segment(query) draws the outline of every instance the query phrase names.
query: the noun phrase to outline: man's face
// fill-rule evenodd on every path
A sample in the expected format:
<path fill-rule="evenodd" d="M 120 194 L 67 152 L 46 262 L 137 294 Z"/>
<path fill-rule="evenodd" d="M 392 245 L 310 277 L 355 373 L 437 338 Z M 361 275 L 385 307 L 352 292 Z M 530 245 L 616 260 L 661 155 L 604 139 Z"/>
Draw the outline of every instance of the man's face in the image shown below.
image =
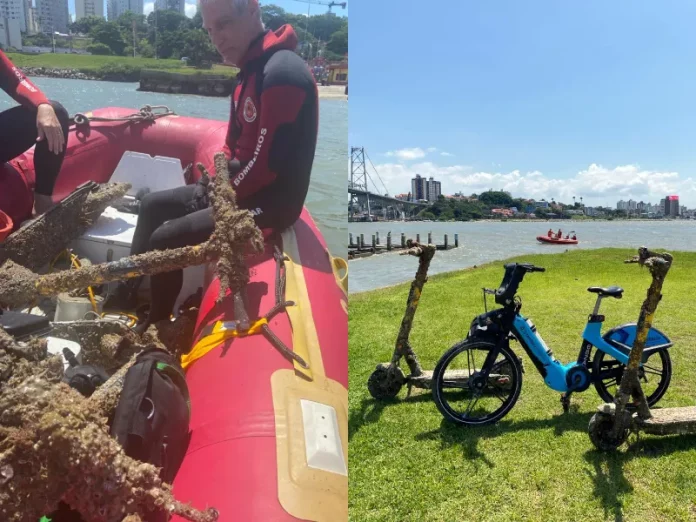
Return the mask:
<path fill-rule="evenodd" d="M 240 61 L 256 34 L 258 15 L 258 4 L 255 0 L 251 0 L 242 13 L 238 12 L 233 6 L 231 0 L 208 0 L 201 2 L 201 12 L 204 28 L 208 33 L 212 42 L 227 64 L 236 65 Z"/>

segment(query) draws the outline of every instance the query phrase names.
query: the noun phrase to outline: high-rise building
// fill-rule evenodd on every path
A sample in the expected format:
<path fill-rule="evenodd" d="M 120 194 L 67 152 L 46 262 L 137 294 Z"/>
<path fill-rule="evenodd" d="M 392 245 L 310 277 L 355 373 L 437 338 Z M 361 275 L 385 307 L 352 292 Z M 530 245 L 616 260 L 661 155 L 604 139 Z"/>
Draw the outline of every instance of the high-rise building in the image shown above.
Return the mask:
<path fill-rule="evenodd" d="M 30 35 L 36 34 L 39 30 L 38 17 L 37 12 L 37 8 L 33 5 L 32 0 L 24 0 L 24 11 L 25 17 L 26 33 Z"/>
<path fill-rule="evenodd" d="M 635 212 L 637 209 L 637 202 L 634 200 L 630 199 L 627 204 L 628 206 L 628 211 L 631 212 Z"/>
<path fill-rule="evenodd" d="M 21 25 L 19 20 L 0 16 L 0 43 L 3 48 L 14 47 L 20 50 L 22 49 L 21 30 Z"/>
<path fill-rule="evenodd" d="M 115 21 L 119 16 L 127 11 L 130 11 L 136 14 L 143 14 L 143 0 L 107 0 L 107 17 L 109 21 Z"/>
<path fill-rule="evenodd" d="M 76 21 L 89 16 L 96 16 L 104 18 L 104 13 L 103 0 L 75 0 L 75 5 Z"/>
<path fill-rule="evenodd" d="M 441 182 L 435 181 L 433 177 L 430 177 L 427 186 L 428 187 L 427 194 L 427 198 L 429 202 L 435 202 L 441 194 Z"/>
<path fill-rule="evenodd" d="M 664 215 L 667 216 L 674 217 L 679 216 L 679 197 L 676 195 L 670 195 L 665 198 L 665 206 Z"/>
<path fill-rule="evenodd" d="M 155 5 L 158 10 L 172 10 L 177 11 L 181 14 L 185 14 L 185 0 L 156 0 Z"/>
<path fill-rule="evenodd" d="M 9 28 L 13 26 L 13 21 L 16 21 L 19 25 L 20 32 L 27 32 L 25 13 L 25 5 L 24 0 L 0 0 L 0 19 L 6 19 L 9 21 L 4 24 L 6 32 L 10 30 Z"/>
<path fill-rule="evenodd" d="M 70 20 L 68 12 L 68 4 L 67 0 L 37 0 L 37 8 L 38 24 L 41 32 L 51 35 L 54 32 L 67 33 Z"/>
<path fill-rule="evenodd" d="M 422 178 L 419 174 L 416 174 L 416 177 L 411 179 L 411 192 L 413 201 L 423 200 L 427 200 L 428 192 L 428 182 L 426 178 Z"/>
<path fill-rule="evenodd" d="M 628 203 L 622 200 L 621 200 L 617 202 L 617 210 L 628 210 Z"/>

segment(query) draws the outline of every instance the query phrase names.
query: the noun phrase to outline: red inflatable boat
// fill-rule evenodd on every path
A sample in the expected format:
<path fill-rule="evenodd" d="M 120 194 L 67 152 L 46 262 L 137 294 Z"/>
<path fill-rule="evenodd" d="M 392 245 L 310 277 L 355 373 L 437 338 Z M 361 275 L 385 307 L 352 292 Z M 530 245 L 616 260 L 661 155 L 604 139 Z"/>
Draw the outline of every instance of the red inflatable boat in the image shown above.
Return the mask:
<path fill-rule="evenodd" d="M 295 225 L 282 233 L 280 248 L 285 255 L 286 286 L 285 300 L 296 303 L 267 322 L 272 332 L 307 363 L 308 369 L 286 357 L 262 335 L 229 338 L 225 333 L 225 323 L 234 319 L 231 298 L 216 306 L 219 282 L 207 269 L 194 341 L 196 348 L 181 360 L 186 369 L 191 398 L 191 437 L 187 454 L 172 486 L 176 498 L 200 509 L 217 508 L 220 522 L 265 521 L 348 521 L 347 444 L 348 440 L 347 269 L 345 261 L 333 257 L 306 208 Z M 100 121 L 127 117 L 137 110 L 107 107 L 87 114 L 90 124 L 71 128 L 64 165 L 56 186 L 56 197 L 61 199 L 86 180 L 109 181 L 126 150 L 178 159 L 183 166 L 200 161 L 211 168 L 213 155 L 222 147 L 228 125 L 224 122 L 169 115 L 150 121 Z M 17 226 L 30 215 L 33 202 L 33 150 L 0 167 L 0 206 Z M 263 317 L 276 303 L 276 262 L 273 245 L 267 244 L 264 252 L 248 259 L 251 275 L 247 291 L 250 317 Z"/>
<path fill-rule="evenodd" d="M 554 244 L 570 245 L 579 243 L 577 239 L 570 239 L 558 238 L 546 236 L 537 236 L 537 240 L 543 243 Z"/>

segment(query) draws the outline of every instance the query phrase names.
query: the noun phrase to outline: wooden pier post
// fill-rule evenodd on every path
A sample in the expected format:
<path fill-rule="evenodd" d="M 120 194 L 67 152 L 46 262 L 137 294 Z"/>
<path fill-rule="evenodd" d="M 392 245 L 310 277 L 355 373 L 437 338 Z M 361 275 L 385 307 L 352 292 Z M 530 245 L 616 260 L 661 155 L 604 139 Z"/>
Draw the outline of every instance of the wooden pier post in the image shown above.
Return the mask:
<path fill-rule="evenodd" d="M 364 248 L 364 234 L 361 233 L 360 236 L 360 243 L 359 248 L 362 249 Z"/>
<path fill-rule="evenodd" d="M 432 232 L 428 232 L 428 243 L 429 245 L 432 244 Z"/>
<path fill-rule="evenodd" d="M 455 233 L 454 236 L 454 247 L 458 249 L 459 243 L 458 233 Z"/>
<path fill-rule="evenodd" d="M 349 233 L 349 248 L 353 248 L 354 247 L 353 242 L 353 237 L 352 233 Z"/>
<path fill-rule="evenodd" d="M 444 236 L 444 249 L 447 250 L 448 248 L 448 236 L 446 233 Z"/>
<path fill-rule="evenodd" d="M 392 243 L 391 232 L 389 232 L 387 236 L 387 251 L 391 251 L 392 249 Z"/>
<path fill-rule="evenodd" d="M 380 243 L 379 233 L 377 230 L 376 235 L 376 245 L 379 245 Z"/>
<path fill-rule="evenodd" d="M 420 234 L 417 234 L 416 237 L 416 242 L 420 244 Z"/>
<path fill-rule="evenodd" d="M 401 233 L 401 248 L 406 248 L 406 240 L 405 233 Z"/>
<path fill-rule="evenodd" d="M 372 238 L 372 248 L 376 250 L 376 245 L 377 245 L 376 241 L 376 237 L 373 233 Z"/>

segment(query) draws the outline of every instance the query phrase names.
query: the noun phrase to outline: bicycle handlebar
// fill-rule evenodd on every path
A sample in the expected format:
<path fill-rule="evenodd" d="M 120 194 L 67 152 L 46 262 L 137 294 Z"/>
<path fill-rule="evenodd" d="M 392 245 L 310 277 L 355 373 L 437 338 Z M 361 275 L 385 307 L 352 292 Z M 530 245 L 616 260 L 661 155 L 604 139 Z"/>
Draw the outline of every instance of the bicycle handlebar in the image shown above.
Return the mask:
<path fill-rule="evenodd" d="M 545 268 L 541 267 L 538 267 L 534 265 L 528 264 L 517 264 L 524 269 L 528 272 L 545 272 Z"/>

